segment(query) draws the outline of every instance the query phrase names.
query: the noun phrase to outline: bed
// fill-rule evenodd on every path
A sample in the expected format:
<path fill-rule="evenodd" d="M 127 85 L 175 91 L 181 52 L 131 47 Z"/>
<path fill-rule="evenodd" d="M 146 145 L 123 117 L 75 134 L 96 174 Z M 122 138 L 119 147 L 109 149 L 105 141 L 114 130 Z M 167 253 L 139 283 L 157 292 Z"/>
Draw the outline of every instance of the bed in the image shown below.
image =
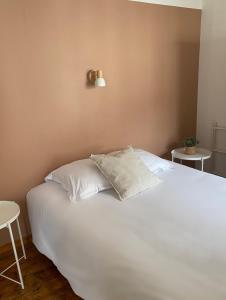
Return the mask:
<path fill-rule="evenodd" d="M 58 184 L 53 182 L 44 183 L 32 189 L 27 196 L 28 211 L 32 230 L 33 241 L 38 250 L 49 258 L 68 281 L 75 293 L 87 300 L 226 300 L 226 183 L 225 179 L 189 168 L 175 163 L 174 168 L 157 174 L 163 182 L 152 189 L 123 202 L 119 201 L 114 191 L 110 190 L 99 193 L 85 201 L 74 204 L 68 201 L 66 194 Z"/>

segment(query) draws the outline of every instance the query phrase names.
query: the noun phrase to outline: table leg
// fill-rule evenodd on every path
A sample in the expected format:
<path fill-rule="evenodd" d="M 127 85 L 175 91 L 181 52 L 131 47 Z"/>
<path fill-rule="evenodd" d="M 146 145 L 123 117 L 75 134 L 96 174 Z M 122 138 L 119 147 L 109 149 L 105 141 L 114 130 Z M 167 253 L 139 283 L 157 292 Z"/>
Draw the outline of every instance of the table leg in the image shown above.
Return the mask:
<path fill-rule="evenodd" d="M 26 255 L 23 241 L 20 227 L 19 221 L 18 217 L 16 220 L 17 222 L 17 226 L 20 239 L 22 249 L 23 253 L 24 259 L 26 259 Z"/>
<path fill-rule="evenodd" d="M 183 162 L 184 161 L 180 160 L 180 164 L 183 164 Z"/>
<path fill-rule="evenodd" d="M 205 160 L 201 159 L 201 170 L 204 171 L 204 161 Z"/>
<path fill-rule="evenodd" d="M 8 226 L 7 225 L 9 232 L 12 245 L 15 258 L 18 272 L 19 276 L 20 282 L 22 289 L 24 289 L 24 285 L 22 276 L 19 262 L 16 248 L 14 240 L 14 237 L 12 231 L 11 226 L 9 223 Z"/>

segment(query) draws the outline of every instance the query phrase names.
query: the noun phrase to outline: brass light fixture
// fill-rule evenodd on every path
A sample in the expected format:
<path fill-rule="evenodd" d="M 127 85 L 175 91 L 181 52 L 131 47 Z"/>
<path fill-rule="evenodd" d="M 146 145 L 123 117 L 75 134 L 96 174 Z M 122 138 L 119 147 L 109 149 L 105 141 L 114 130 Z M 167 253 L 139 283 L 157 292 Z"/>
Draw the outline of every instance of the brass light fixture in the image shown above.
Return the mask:
<path fill-rule="evenodd" d="M 90 70 L 88 73 L 89 82 L 93 85 L 95 85 L 95 87 L 104 87 L 106 86 L 106 82 L 103 76 L 103 74 L 102 70 L 98 70 L 94 71 L 95 70 Z"/>

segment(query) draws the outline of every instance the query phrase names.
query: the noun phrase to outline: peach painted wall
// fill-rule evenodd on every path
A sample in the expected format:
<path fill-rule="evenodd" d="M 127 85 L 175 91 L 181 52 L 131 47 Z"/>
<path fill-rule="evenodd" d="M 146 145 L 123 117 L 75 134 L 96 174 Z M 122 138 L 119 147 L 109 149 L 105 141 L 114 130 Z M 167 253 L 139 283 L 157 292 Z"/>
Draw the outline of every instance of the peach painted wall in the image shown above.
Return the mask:
<path fill-rule="evenodd" d="M 16 200 L 22 207 L 21 221 L 24 234 L 30 232 L 27 218 L 25 196 L 30 188 L 42 182 L 43 178 L 50 170 L 70 161 L 85 157 L 92 152 L 107 151 L 120 148 L 130 144 L 148 149 L 156 154 L 162 154 L 168 151 L 171 146 L 180 142 L 183 137 L 195 133 L 196 126 L 197 84 L 201 12 L 197 10 L 139 3 L 120 0 L 1 0 L 0 5 L 0 159 L 0 199 Z M 86 72 L 91 68 L 103 70 L 108 86 L 104 89 L 88 87 L 86 83 Z M 6 242 L 6 235 L 3 236 L 1 242 Z"/>

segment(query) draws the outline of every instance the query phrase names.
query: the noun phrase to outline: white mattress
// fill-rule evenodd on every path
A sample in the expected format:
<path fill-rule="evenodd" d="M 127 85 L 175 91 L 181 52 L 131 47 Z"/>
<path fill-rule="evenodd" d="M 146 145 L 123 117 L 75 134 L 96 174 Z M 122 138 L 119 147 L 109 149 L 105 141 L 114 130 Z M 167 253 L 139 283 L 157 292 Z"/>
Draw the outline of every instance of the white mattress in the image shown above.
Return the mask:
<path fill-rule="evenodd" d="M 175 169 L 159 174 L 164 181 L 152 190 L 139 195 L 124 202 L 120 202 L 113 191 L 102 192 L 83 202 L 73 204 L 68 200 L 64 191 L 56 183 L 45 183 L 31 190 L 27 197 L 28 207 L 34 243 L 39 250 L 55 263 L 58 269 L 68 280 L 71 286 L 78 295 L 87 300 L 226 300 L 226 180 L 222 178 L 194 170 L 177 164 Z"/>

